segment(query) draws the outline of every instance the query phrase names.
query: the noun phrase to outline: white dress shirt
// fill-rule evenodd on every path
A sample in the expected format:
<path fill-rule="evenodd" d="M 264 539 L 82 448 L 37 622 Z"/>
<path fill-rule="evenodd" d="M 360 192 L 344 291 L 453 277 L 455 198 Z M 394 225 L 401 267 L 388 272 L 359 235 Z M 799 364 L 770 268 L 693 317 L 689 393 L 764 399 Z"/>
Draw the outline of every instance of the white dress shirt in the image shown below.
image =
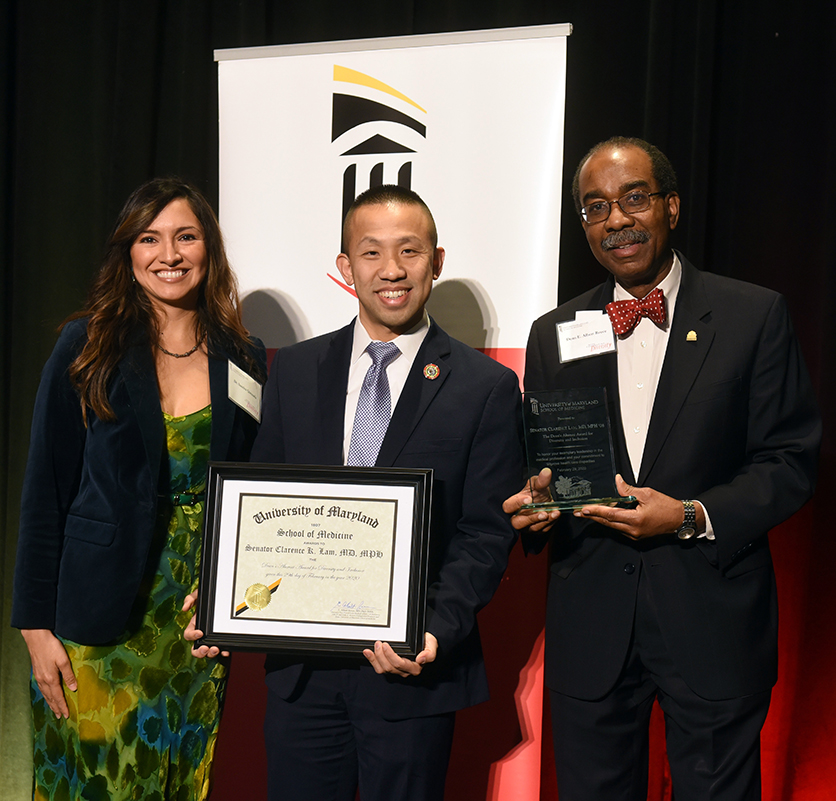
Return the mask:
<path fill-rule="evenodd" d="M 658 286 L 664 292 L 667 317 L 665 325 L 660 327 L 646 317 L 641 317 L 637 325 L 629 335 L 618 338 L 617 347 L 618 380 L 622 421 L 629 459 L 634 475 L 638 477 L 658 384 L 665 356 L 683 271 L 678 256 L 674 253 L 673 263 L 670 272 Z M 626 300 L 634 297 L 616 282 L 613 296 L 613 300 Z M 707 511 L 702 503 L 706 518 L 706 532 L 699 535 L 715 539 Z"/>

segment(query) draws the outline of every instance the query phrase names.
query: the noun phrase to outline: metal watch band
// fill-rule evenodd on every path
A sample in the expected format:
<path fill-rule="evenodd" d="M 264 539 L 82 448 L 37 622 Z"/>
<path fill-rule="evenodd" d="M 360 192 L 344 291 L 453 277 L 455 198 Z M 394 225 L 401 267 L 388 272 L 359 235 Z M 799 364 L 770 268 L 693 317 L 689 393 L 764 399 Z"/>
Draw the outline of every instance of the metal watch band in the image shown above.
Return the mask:
<path fill-rule="evenodd" d="M 696 512 L 693 500 L 683 500 L 684 514 L 684 519 L 683 523 L 679 528 L 677 532 L 678 538 L 683 540 L 692 538 L 696 532 Z"/>

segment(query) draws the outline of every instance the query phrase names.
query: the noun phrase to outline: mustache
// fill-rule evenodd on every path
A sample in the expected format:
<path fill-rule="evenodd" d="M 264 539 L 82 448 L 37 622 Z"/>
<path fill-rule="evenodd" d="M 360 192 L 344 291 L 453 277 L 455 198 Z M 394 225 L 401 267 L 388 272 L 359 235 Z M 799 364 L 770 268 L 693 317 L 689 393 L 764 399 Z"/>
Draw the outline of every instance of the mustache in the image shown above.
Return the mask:
<path fill-rule="evenodd" d="M 649 241 L 650 235 L 646 231 L 628 230 L 621 230 L 608 235 L 601 243 L 602 249 L 606 251 L 634 243 L 643 244 Z"/>

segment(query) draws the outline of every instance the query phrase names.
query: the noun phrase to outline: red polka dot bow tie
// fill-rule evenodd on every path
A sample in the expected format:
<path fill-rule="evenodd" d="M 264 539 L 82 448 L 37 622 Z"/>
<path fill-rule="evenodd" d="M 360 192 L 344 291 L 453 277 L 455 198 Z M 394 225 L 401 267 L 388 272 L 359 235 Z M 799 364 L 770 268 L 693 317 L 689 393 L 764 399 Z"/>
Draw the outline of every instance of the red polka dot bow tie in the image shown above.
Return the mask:
<path fill-rule="evenodd" d="M 605 306 L 615 332 L 619 337 L 628 334 L 634 329 L 641 317 L 648 317 L 651 321 L 660 326 L 664 325 L 666 321 L 666 312 L 663 291 L 658 287 L 641 299 L 630 299 L 611 302 Z"/>

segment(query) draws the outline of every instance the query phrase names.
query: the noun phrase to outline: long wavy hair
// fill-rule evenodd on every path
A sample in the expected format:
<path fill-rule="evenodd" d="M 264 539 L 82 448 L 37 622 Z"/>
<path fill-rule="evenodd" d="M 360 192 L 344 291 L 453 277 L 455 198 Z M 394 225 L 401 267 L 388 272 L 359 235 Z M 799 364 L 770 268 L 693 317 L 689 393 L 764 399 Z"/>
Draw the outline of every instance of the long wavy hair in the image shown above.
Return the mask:
<path fill-rule="evenodd" d="M 87 318 L 87 342 L 69 369 L 70 377 L 79 395 L 86 424 L 89 410 L 102 420 L 112 421 L 116 417 L 106 394 L 110 379 L 128 348 L 145 340 L 152 348 L 159 343 L 160 334 L 158 320 L 145 290 L 133 278 L 131 247 L 169 203 L 181 197 L 187 201 L 203 230 L 207 259 L 206 277 L 199 291 L 196 327 L 197 339 L 205 338 L 210 356 L 224 352 L 261 382 L 265 380 L 264 371 L 252 355 L 246 330 L 241 319 L 236 278 L 228 262 L 218 221 L 209 203 L 194 185 L 176 177 L 153 178 L 135 190 L 128 199 L 118 217 L 113 232 L 108 240 L 102 265 L 92 284 L 85 307 L 68 318 L 63 325 L 75 319 Z"/>

